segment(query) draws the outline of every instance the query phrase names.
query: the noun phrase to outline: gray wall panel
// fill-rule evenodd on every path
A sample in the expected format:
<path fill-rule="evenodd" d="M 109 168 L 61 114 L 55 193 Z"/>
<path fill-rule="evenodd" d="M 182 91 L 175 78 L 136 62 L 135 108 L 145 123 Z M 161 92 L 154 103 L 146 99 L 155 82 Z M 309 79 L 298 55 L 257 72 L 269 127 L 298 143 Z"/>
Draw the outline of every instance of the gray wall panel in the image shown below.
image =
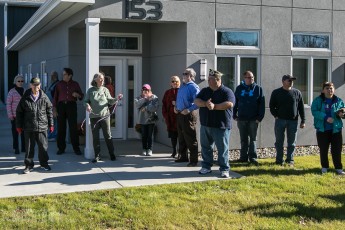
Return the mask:
<path fill-rule="evenodd" d="M 262 7 L 262 54 L 279 55 L 291 55 L 291 9 L 287 8 L 273 7 Z"/>
<path fill-rule="evenodd" d="M 345 56 L 345 23 L 344 25 L 345 19 L 345 11 L 335 11 L 333 14 L 333 41 L 332 48 L 333 56 Z"/>
<path fill-rule="evenodd" d="M 333 9 L 336 10 L 345 10 L 345 1 L 343 0 L 333 0 Z"/>
<path fill-rule="evenodd" d="M 295 8 L 294 7 L 293 12 L 292 31 L 297 32 L 331 32 L 332 30 L 332 11 L 330 10 L 325 10 L 303 9 L 299 9 Z"/>
<path fill-rule="evenodd" d="M 322 9 L 332 9 L 332 0 L 293 0 L 293 7 L 307 8 Z"/>
<path fill-rule="evenodd" d="M 261 0 L 217 0 L 217 3 L 226 3 L 242 5 L 261 5 Z"/>
<path fill-rule="evenodd" d="M 291 7 L 292 5 L 292 0 L 262 0 L 262 5 L 265 6 L 265 5 L 268 6 L 278 6 Z"/>
<path fill-rule="evenodd" d="M 259 29 L 261 25 L 261 20 L 260 16 L 261 14 L 260 10 L 260 6 L 237 5 L 225 4 L 217 4 L 216 24 L 216 28 L 221 29 L 221 28 L 242 29 Z"/>

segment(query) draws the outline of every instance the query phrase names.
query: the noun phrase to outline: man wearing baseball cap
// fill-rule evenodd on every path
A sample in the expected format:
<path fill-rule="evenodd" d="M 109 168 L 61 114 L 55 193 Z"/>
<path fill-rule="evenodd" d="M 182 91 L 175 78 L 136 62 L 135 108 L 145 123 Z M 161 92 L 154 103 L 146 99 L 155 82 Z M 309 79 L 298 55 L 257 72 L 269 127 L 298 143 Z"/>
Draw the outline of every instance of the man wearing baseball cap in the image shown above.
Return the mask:
<path fill-rule="evenodd" d="M 296 145 L 298 125 L 298 115 L 301 119 L 300 128 L 305 128 L 305 117 L 304 104 L 301 92 L 293 87 L 293 82 L 297 78 L 287 74 L 282 77 L 282 82 L 283 86 L 277 89 L 272 92 L 269 104 L 270 112 L 274 116 L 275 120 L 275 126 L 274 128 L 276 140 L 275 144 L 276 152 L 276 164 L 283 165 L 283 153 L 284 147 L 285 129 L 287 134 L 287 156 L 285 161 L 289 166 L 294 167 L 294 153 Z"/>
<path fill-rule="evenodd" d="M 26 152 L 24 161 L 25 167 L 23 173 L 26 174 L 34 169 L 34 164 L 35 142 L 37 143 L 38 149 L 38 157 L 40 165 L 46 172 L 52 170 L 48 163 L 49 157 L 47 151 L 48 147 L 47 131 L 49 126 L 50 133 L 54 131 L 52 104 L 47 96 L 40 88 L 40 80 L 37 76 L 30 80 L 30 89 L 26 90 L 18 105 L 16 112 L 16 129 L 19 134 L 24 131 Z"/>

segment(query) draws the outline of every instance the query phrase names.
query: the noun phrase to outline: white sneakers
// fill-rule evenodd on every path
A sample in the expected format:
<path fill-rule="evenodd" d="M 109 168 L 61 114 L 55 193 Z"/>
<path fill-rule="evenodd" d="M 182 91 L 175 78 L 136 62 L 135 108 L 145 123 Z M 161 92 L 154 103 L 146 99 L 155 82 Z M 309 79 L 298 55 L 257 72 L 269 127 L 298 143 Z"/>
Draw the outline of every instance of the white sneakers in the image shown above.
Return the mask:
<path fill-rule="evenodd" d="M 221 171 L 221 177 L 224 178 L 229 178 L 230 176 L 229 175 L 229 171 Z"/>
<path fill-rule="evenodd" d="M 145 156 L 152 156 L 152 150 L 150 149 L 143 149 L 142 152 L 142 154 L 140 155 Z"/>
<path fill-rule="evenodd" d="M 209 169 L 205 168 L 201 168 L 199 171 L 199 175 L 200 174 L 204 175 L 213 172 Z"/>

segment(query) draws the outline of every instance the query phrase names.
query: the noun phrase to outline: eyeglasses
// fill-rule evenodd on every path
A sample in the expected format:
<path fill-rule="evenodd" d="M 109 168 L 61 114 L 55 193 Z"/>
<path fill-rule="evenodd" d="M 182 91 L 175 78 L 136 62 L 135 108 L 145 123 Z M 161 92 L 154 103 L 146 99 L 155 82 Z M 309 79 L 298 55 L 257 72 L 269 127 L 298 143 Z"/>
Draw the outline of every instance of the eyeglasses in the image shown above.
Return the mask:
<path fill-rule="evenodd" d="M 185 73 L 185 72 L 181 74 L 184 76 L 190 75 L 188 74 L 190 73 Z"/>
<path fill-rule="evenodd" d="M 255 77 L 243 77 L 246 79 L 253 79 Z"/>
<path fill-rule="evenodd" d="M 19 82 L 25 82 L 22 80 L 23 81 L 18 80 L 20 81 L 16 81 Z"/>
<path fill-rule="evenodd" d="M 171 83 L 178 83 L 178 81 L 171 81 Z"/>

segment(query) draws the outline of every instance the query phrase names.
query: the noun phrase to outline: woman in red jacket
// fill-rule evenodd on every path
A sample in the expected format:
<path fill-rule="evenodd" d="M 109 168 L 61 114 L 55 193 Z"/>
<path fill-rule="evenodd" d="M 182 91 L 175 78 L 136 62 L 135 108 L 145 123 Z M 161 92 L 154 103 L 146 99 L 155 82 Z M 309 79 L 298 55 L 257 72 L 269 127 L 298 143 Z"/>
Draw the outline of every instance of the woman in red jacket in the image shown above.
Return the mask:
<path fill-rule="evenodd" d="M 164 95 L 162 102 L 163 106 L 162 107 L 162 113 L 165 120 L 165 122 L 167 126 L 168 136 L 171 140 L 173 151 L 171 157 L 175 158 L 177 151 L 176 147 L 177 145 L 177 141 L 178 135 L 177 131 L 176 118 L 176 113 L 175 115 L 174 110 L 176 99 L 177 93 L 180 86 L 180 80 L 178 76 L 172 76 L 171 79 L 171 89 L 167 90 Z"/>

